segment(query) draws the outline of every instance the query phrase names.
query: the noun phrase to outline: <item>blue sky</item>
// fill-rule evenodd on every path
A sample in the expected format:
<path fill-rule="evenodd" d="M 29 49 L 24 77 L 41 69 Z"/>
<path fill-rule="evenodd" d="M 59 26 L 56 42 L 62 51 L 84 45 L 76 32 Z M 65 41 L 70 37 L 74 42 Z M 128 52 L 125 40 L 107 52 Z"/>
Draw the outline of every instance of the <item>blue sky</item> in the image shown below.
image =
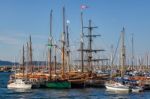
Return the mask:
<path fill-rule="evenodd" d="M 150 50 L 149 41 L 150 43 L 150 27 L 149 29 L 150 23 L 150 5 L 149 7 L 150 1 L 148 0 L 0 0 L 0 60 L 7 60 L 14 61 L 14 57 L 17 57 L 16 61 L 18 61 L 21 52 L 21 48 L 23 44 L 25 44 L 30 34 L 32 36 L 34 60 L 43 60 L 43 54 L 46 50 L 46 46 L 49 33 L 49 20 L 50 10 L 53 9 L 53 37 L 59 42 L 62 31 L 62 7 L 65 6 L 66 8 L 66 19 L 70 20 L 69 28 L 71 41 L 71 46 L 77 46 L 72 48 L 73 50 L 77 49 L 80 36 L 81 29 L 80 20 L 80 6 L 83 4 L 88 6 L 88 8 L 84 10 L 84 25 L 87 26 L 89 19 L 92 19 L 92 24 L 98 26 L 98 29 L 94 30 L 95 34 L 101 34 L 103 37 L 98 38 L 94 41 L 94 45 L 106 49 L 107 52 L 110 53 L 110 46 L 112 43 L 115 47 L 123 26 L 125 27 L 126 31 L 126 39 L 127 49 L 128 55 L 131 51 L 131 34 L 134 33 L 135 47 L 135 55 L 143 55 Z"/>

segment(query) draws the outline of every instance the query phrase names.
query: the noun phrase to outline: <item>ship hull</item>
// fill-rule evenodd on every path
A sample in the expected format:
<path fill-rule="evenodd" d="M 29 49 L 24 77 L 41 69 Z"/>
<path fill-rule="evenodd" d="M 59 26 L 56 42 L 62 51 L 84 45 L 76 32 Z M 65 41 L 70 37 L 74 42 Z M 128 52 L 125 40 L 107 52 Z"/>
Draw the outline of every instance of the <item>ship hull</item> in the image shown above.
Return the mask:
<path fill-rule="evenodd" d="M 14 84 L 10 84 L 6 86 L 8 87 L 6 88 L 11 89 L 31 89 L 32 86 L 30 85 L 18 85 Z"/>
<path fill-rule="evenodd" d="M 120 83 L 114 82 L 116 83 L 106 83 L 105 86 L 108 90 L 117 91 L 124 91 L 129 92 L 130 91 L 130 87 L 126 85 L 124 85 Z"/>
<path fill-rule="evenodd" d="M 67 81 L 50 81 L 48 82 L 47 82 L 45 86 L 47 87 L 45 88 L 53 88 L 60 89 L 67 88 L 71 88 L 71 83 Z"/>
<path fill-rule="evenodd" d="M 129 91 L 129 88 L 117 87 L 109 86 L 105 86 L 108 90 L 121 91 Z"/>

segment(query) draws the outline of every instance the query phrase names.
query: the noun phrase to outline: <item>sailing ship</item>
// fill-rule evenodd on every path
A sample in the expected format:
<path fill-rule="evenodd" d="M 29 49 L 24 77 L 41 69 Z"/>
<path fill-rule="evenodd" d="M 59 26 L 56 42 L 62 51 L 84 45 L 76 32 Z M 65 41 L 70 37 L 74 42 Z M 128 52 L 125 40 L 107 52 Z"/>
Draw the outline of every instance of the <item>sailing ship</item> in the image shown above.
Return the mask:
<path fill-rule="evenodd" d="M 126 58 L 125 49 L 125 44 L 124 39 L 125 31 L 124 27 L 121 33 L 121 78 L 120 76 L 119 80 L 110 80 L 109 82 L 106 82 L 105 86 L 108 90 L 117 91 L 124 91 L 129 92 L 130 91 L 130 87 L 127 81 L 127 84 L 124 78 L 125 69 L 124 71 L 125 61 L 125 56 Z M 112 77 L 110 78 L 112 79 Z"/>
<path fill-rule="evenodd" d="M 65 77 L 65 72 L 64 68 L 65 64 L 64 61 L 65 57 L 64 53 L 65 55 L 65 38 L 64 38 L 66 34 L 65 31 L 65 27 L 66 29 L 65 24 L 66 24 L 65 21 L 65 9 L 63 6 L 63 32 L 62 36 L 63 36 L 61 43 L 62 41 L 62 74 L 60 75 L 61 77 L 62 78 L 58 77 L 58 79 L 53 79 L 52 76 L 52 71 L 51 58 L 52 50 L 51 47 L 53 47 L 53 46 L 56 47 L 56 45 L 52 43 L 52 11 L 51 9 L 50 18 L 50 35 L 49 44 L 47 45 L 52 46 L 50 47 L 49 46 L 48 58 L 49 74 L 49 79 L 50 80 L 46 81 L 45 86 L 47 88 L 61 88 L 59 89 L 66 88 L 71 88 L 71 84 Z M 53 75 L 57 76 L 56 73 L 56 54 L 55 57 L 55 63 L 54 61 L 55 65 L 55 74 Z M 55 49 L 56 51 L 56 48 Z"/>
<path fill-rule="evenodd" d="M 70 80 L 72 82 L 72 86 L 77 87 L 89 87 L 94 86 L 96 87 L 100 86 L 104 86 L 104 80 L 102 80 L 103 76 L 101 74 L 99 78 L 98 76 L 94 70 L 94 67 L 93 62 L 95 62 L 99 63 L 99 61 L 104 61 L 109 59 L 94 59 L 93 54 L 94 53 L 96 53 L 100 51 L 105 51 L 102 49 L 93 49 L 92 45 L 93 37 L 96 37 L 101 35 L 96 35 L 91 32 L 93 32 L 92 30 L 98 27 L 96 26 L 92 26 L 92 20 L 89 20 L 89 25 L 86 27 L 83 26 L 83 13 L 81 10 L 81 32 L 80 49 L 77 51 L 80 51 L 81 59 L 79 60 L 75 60 L 78 61 L 81 63 L 80 71 L 77 71 L 76 75 L 74 74 L 75 76 L 74 77 L 70 77 L 69 81 Z M 86 49 L 84 45 L 85 41 L 84 43 L 84 37 L 86 37 L 88 41 L 87 47 Z M 88 34 L 86 35 L 85 36 L 83 32 L 84 28 L 86 28 L 88 30 Z M 86 52 L 86 56 L 85 54 Z"/>
<path fill-rule="evenodd" d="M 86 35 L 84 36 L 88 38 L 88 47 L 89 48 L 85 49 L 82 50 L 86 52 L 88 57 L 87 56 L 87 60 L 83 60 L 88 63 L 86 64 L 90 67 L 88 68 L 89 72 L 88 70 L 89 75 L 85 82 L 86 86 L 93 87 L 104 87 L 105 81 L 103 80 L 104 76 L 105 75 L 100 75 L 98 78 L 98 76 L 94 71 L 94 67 L 93 62 L 100 62 L 100 60 L 103 64 L 104 61 L 108 61 L 107 57 L 106 59 L 102 58 L 100 59 L 96 59 L 92 56 L 94 56 L 94 53 L 105 51 L 104 49 L 93 49 L 92 46 L 92 42 L 94 37 L 100 36 L 102 35 L 93 34 L 92 31 L 94 28 L 99 28 L 96 26 L 92 26 L 92 20 L 89 20 L 89 26 L 87 27 L 83 27 L 88 29 L 88 35 Z"/>

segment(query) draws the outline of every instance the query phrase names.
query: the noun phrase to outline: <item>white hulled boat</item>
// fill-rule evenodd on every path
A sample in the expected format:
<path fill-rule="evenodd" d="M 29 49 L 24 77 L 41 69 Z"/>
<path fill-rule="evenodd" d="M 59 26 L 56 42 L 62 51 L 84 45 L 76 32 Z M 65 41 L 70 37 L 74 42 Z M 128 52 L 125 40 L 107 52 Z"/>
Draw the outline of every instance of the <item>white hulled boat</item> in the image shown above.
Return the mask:
<path fill-rule="evenodd" d="M 7 86 L 8 89 L 31 89 L 32 85 L 32 84 L 29 83 L 22 79 L 15 79 L 14 81 L 9 83 Z"/>
<path fill-rule="evenodd" d="M 145 89 L 143 87 L 139 86 L 135 86 L 133 87 L 132 88 L 132 92 L 141 92 Z"/>
<path fill-rule="evenodd" d="M 108 90 L 111 90 L 114 91 L 112 90 L 117 91 L 130 91 L 130 87 L 127 85 L 123 84 L 120 82 L 108 82 L 110 83 L 106 83 L 105 86 Z"/>

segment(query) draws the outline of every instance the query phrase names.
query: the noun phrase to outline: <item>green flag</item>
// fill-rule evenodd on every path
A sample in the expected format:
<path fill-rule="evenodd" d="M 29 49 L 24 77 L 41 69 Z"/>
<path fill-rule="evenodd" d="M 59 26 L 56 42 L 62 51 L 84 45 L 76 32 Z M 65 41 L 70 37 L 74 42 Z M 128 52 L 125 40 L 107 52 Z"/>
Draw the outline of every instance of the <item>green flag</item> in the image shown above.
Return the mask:
<path fill-rule="evenodd" d="M 51 48 L 53 46 L 50 44 L 48 44 L 48 48 Z"/>

